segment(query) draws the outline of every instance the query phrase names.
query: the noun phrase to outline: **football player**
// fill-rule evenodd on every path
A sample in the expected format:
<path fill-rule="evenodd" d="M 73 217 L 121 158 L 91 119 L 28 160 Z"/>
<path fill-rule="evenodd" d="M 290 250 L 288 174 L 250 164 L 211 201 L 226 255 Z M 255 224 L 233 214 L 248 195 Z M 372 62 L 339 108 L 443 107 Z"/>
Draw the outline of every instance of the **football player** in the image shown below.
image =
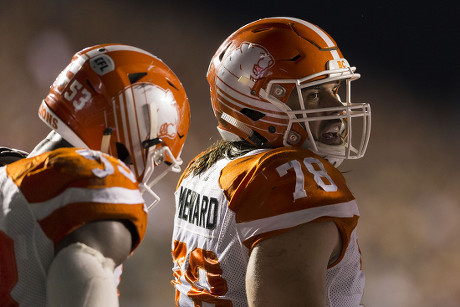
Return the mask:
<path fill-rule="evenodd" d="M 343 160 L 361 158 L 365 153 L 370 133 L 370 106 L 366 103 L 352 103 L 350 96 L 351 82 L 361 77 L 344 57 L 333 39 L 324 30 L 304 20 L 281 17 L 261 19 L 243 26 L 224 41 L 212 58 L 207 75 L 213 109 L 222 139 L 192 160 L 180 179 L 175 195 L 176 209 L 172 248 L 177 306 L 201 306 L 205 303 L 217 306 L 358 306 L 362 297 L 364 282 L 356 230 L 359 214 L 356 201 L 338 167 Z"/>
<path fill-rule="evenodd" d="M 117 44 L 103 44 L 84 49 L 74 55 L 70 63 L 59 75 L 39 108 L 39 116 L 53 131 L 36 146 L 29 156 L 0 168 L 0 197 L 2 205 L 0 212 L 0 306 L 118 306 L 117 285 L 121 264 L 143 240 L 147 224 L 147 206 L 160 200 L 151 188 L 158 180 L 158 167 L 178 172 L 182 162 L 180 155 L 189 128 L 190 114 L 187 96 L 179 80 L 170 68 L 155 56 L 139 48 Z"/>

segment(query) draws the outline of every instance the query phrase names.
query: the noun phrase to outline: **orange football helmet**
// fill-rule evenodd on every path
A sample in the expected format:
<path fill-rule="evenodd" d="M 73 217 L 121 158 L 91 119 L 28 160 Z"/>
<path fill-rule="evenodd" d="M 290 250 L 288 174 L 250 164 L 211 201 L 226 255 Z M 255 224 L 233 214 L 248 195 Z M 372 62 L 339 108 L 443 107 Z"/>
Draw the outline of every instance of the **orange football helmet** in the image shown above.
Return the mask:
<path fill-rule="evenodd" d="M 75 147 L 99 150 L 114 156 L 130 165 L 138 181 L 145 190 L 153 194 L 157 202 L 159 198 L 151 191 L 151 186 L 159 180 L 152 179 L 153 168 L 163 162 L 169 165 L 168 170 L 179 172 L 182 161 L 180 155 L 190 126 L 190 110 L 187 96 L 181 83 L 171 69 L 155 56 L 139 48 L 117 44 L 103 44 L 84 49 L 74 55 L 70 63 L 59 75 L 39 108 L 39 116 L 49 126 Z"/>
<path fill-rule="evenodd" d="M 344 158 L 361 158 L 364 154 L 370 137 L 370 106 L 366 103 L 351 103 L 350 83 L 360 77 L 343 56 L 336 43 L 325 31 L 310 23 L 296 18 L 280 17 L 260 19 L 244 26 L 228 37 L 220 46 L 211 61 L 207 74 L 214 113 L 219 123 L 218 129 L 224 139 L 232 141 L 244 139 L 259 147 L 301 146 L 306 147 L 318 154 L 335 161 L 337 166 Z M 329 82 L 346 80 L 346 100 L 342 102 L 343 106 L 317 109 L 306 109 L 302 95 L 302 89 Z M 343 123 L 340 131 L 341 145 L 329 145 L 315 140 L 308 124 L 314 121 L 333 120 L 339 119 Z M 353 134 L 359 136 L 357 144 L 352 145 L 352 121 L 361 123 L 356 125 L 360 131 Z M 298 102 L 298 109 L 291 109 L 287 104 L 289 98 L 295 97 Z"/>

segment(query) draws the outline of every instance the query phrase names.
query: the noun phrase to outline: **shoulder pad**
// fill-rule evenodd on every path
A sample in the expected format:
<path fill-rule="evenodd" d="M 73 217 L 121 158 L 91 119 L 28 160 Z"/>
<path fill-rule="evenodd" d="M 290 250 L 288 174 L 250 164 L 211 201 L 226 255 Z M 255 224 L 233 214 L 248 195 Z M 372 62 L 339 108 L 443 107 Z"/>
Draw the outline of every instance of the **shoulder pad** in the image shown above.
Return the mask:
<path fill-rule="evenodd" d="M 0 147 L 0 166 L 3 166 L 24 158 L 27 157 L 28 153 L 24 151 L 16 149 L 5 147 Z"/>

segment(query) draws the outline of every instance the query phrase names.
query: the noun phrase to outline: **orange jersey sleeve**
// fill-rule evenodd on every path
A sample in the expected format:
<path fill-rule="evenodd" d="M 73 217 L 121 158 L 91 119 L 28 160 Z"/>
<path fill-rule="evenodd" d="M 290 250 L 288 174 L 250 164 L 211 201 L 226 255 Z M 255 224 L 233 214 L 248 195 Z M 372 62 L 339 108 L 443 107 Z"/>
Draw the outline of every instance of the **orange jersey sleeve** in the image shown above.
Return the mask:
<path fill-rule="evenodd" d="M 220 185 L 229 201 L 229 208 L 236 213 L 236 220 L 243 235 L 246 245 L 252 245 L 260 240 L 304 223 L 332 218 L 338 226 L 344 239 L 349 238 L 351 232 L 356 225 L 359 214 L 355 199 L 349 190 L 341 173 L 329 163 L 308 150 L 286 147 L 261 152 L 231 161 L 221 172 Z"/>
<path fill-rule="evenodd" d="M 84 224 L 92 221 L 109 219 L 128 220 L 134 225 L 137 233 L 133 234 L 135 248 L 145 236 L 147 221 L 147 214 L 141 194 L 135 177 L 128 167 L 119 160 L 103 153 L 83 149 L 69 148 L 62 148 L 34 157 L 21 160 L 7 166 L 7 175 L 16 185 L 29 204 L 32 211 L 46 235 L 57 245 L 66 235 Z"/>

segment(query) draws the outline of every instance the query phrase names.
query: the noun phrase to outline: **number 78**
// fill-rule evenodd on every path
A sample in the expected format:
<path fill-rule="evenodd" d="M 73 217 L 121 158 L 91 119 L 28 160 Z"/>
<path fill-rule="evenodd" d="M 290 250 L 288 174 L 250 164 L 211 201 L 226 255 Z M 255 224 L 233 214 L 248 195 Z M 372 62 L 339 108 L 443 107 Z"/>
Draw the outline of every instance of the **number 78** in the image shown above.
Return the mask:
<path fill-rule="evenodd" d="M 304 165 L 307 169 L 314 177 L 315 182 L 326 192 L 332 192 L 337 191 L 337 187 L 325 169 L 323 164 L 319 160 L 315 158 L 308 157 L 303 160 Z M 276 168 L 278 174 L 282 177 L 287 174 L 287 171 L 292 168 L 295 172 L 296 176 L 296 180 L 295 191 L 293 194 L 295 200 L 302 198 L 307 197 L 307 195 L 304 187 L 305 179 L 303 171 L 302 173 L 301 163 L 297 160 L 292 160 L 287 162 Z M 326 178 L 329 183 L 324 182 L 322 178 Z M 319 168 L 319 170 L 315 169 L 314 164 L 316 164 Z"/>

